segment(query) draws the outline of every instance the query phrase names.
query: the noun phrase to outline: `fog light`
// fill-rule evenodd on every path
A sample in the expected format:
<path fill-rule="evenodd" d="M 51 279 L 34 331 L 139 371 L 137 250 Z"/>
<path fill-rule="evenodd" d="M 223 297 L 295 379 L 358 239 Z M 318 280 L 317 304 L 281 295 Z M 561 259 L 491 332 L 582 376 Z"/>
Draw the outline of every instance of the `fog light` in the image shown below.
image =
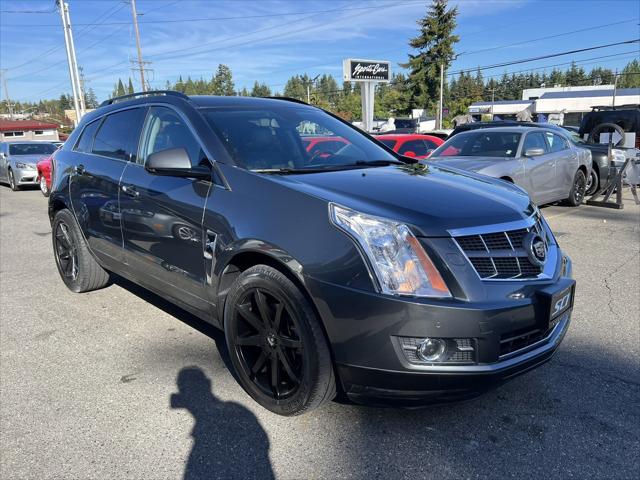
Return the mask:
<path fill-rule="evenodd" d="M 426 338 L 417 346 L 417 355 L 422 361 L 433 362 L 441 360 L 445 356 L 447 348 L 446 342 L 442 339 Z"/>

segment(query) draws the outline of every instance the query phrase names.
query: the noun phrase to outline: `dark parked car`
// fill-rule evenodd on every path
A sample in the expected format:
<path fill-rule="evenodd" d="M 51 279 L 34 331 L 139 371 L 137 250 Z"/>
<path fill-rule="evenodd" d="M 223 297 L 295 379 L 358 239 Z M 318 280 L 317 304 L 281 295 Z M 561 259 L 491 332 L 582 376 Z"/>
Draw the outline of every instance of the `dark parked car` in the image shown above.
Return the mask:
<path fill-rule="evenodd" d="M 277 414 L 292 415 L 306 412 L 332 399 L 338 391 L 357 402 L 412 405 L 469 398 L 551 359 L 570 323 L 574 288 L 570 260 L 561 250 L 543 217 L 520 188 L 502 181 L 434 165 L 423 165 L 398 155 L 349 124 L 320 109 L 290 100 L 241 97 L 186 96 L 175 92 L 150 92 L 112 99 L 84 117 L 60 151 L 54 155 L 53 182 L 49 205 L 55 260 L 64 283 L 74 292 L 84 292 L 106 286 L 111 271 L 147 288 L 224 330 L 233 369 L 242 387 L 259 403 Z M 309 155 L 300 128 L 312 122 L 318 130 L 345 139 L 348 145 L 321 158 Z M 184 239 L 168 234 L 169 226 L 186 225 L 191 231 Z"/>

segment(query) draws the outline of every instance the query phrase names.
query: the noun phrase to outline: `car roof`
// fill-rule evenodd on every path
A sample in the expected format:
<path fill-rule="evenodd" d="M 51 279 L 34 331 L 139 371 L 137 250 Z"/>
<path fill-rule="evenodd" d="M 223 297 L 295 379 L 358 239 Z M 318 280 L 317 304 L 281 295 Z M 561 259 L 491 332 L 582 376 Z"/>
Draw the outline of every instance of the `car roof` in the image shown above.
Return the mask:
<path fill-rule="evenodd" d="M 463 135 L 475 133 L 478 133 L 479 130 L 485 130 L 493 132 L 512 133 L 522 133 L 547 129 L 553 131 L 557 130 L 554 128 L 526 126 L 505 126 L 501 127 L 487 128 L 486 129 L 480 128 L 472 129 L 464 131 L 460 131 L 457 135 Z"/>
<path fill-rule="evenodd" d="M 430 139 L 439 138 L 432 135 L 411 133 L 387 134 L 382 133 L 374 135 L 377 138 L 400 140 L 403 139 Z"/>

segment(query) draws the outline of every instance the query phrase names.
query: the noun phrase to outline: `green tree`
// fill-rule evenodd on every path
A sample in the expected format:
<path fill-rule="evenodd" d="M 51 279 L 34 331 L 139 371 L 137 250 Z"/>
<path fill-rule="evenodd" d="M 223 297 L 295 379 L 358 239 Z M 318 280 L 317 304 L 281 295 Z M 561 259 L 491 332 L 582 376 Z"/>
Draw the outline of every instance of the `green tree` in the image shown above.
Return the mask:
<path fill-rule="evenodd" d="M 627 64 L 620 74 L 618 81 L 618 88 L 636 88 L 640 87 L 640 61 L 634 60 Z"/>
<path fill-rule="evenodd" d="M 255 97 L 267 97 L 271 96 L 271 89 L 264 83 L 258 83 L 258 81 L 255 81 L 252 89 L 250 93 L 250 96 Z"/>
<path fill-rule="evenodd" d="M 136 92 L 135 91 L 131 77 L 129 77 L 128 80 L 127 92 L 128 94 L 132 94 Z"/>
<path fill-rule="evenodd" d="M 212 80 L 211 85 L 212 94 L 216 95 L 229 96 L 235 95 L 235 89 L 231 69 L 227 65 L 219 64 L 216 72 Z"/>
<path fill-rule="evenodd" d="M 409 43 L 410 47 L 417 50 L 417 54 L 409 54 L 409 61 L 401 66 L 410 69 L 408 82 L 412 105 L 433 109 L 437 102 L 439 94 L 439 88 L 440 64 L 444 65 L 445 71 L 450 65 L 454 56 L 454 45 L 459 41 L 459 37 L 453 34 L 456 27 L 457 7 L 448 9 L 447 0 L 433 0 L 427 11 L 426 16 L 418 21 L 420 29 L 418 36 L 411 39 Z"/>
<path fill-rule="evenodd" d="M 94 109 L 98 107 L 99 105 L 96 94 L 92 88 L 88 88 L 84 93 L 85 99 L 85 106 L 88 108 Z"/>
<path fill-rule="evenodd" d="M 565 73 L 566 83 L 569 86 L 579 86 L 587 84 L 587 77 L 583 68 L 577 66 L 575 62 L 572 62 L 570 69 Z"/>
<path fill-rule="evenodd" d="M 297 99 L 306 101 L 307 97 L 307 85 L 310 81 L 310 79 L 306 74 L 302 76 L 297 75 L 290 78 L 286 83 L 283 92 L 283 96 Z"/>

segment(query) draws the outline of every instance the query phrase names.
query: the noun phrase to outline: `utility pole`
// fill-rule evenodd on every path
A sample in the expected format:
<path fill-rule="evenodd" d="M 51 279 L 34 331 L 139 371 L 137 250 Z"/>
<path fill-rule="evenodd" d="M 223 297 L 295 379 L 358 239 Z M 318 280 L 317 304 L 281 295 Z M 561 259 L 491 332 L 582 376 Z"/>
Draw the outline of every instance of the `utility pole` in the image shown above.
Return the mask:
<path fill-rule="evenodd" d="M 318 75 L 312 79 L 310 79 L 307 83 L 307 103 L 310 104 L 310 87 L 312 83 L 316 83 L 315 82 L 320 76 L 320 74 Z"/>
<path fill-rule="evenodd" d="M 56 0 L 56 5 L 59 9 L 63 26 L 68 65 L 72 89 L 73 101 L 74 107 L 76 114 L 76 120 L 76 126 L 85 112 L 84 97 L 80 83 L 79 75 L 71 26 L 68 3 L 63 0 Z"/>
<path fill-rule="evenodd" d="M 133 17 L 134 28 L 136 39 L 138 61 L 142 91 L 145 92 L 147 91 L 145 82 L 144 69 L 144 63 L 142 58 L 142 54 L 138 22 L 137 18 L 138 16 L 136 8 L 135 0 L 131 0 L 132 13 Z"/>
<path fill-rule="evenodd" d="M 14 119 L 13 112 L 13 106 L 12 106 L 7 87 L 6 80 L 6 70 L 4 70 L 6 69 L 0 70 L 0 76 L 2 76 L 2 82 L 5 95 L 6 102 L 8 107 L 10 117 L 10 121 Z"/>
<path fill-rule="evenodd" d="M 612 106 L 615 110 L 615 104 L 616 96 L 617 86 L 619 75 L 617 69 L 616 69 L 614 77 L 614 85 L 612 102 Z"/>
<path fill-rule="evenodd" d="M 440 63 L 440 80 L 439 97 L 438 110 L 436 118 L 436 129 L 442 129 L 443 113 L 443 100 L 444 78 L 444 63 Z"/>

